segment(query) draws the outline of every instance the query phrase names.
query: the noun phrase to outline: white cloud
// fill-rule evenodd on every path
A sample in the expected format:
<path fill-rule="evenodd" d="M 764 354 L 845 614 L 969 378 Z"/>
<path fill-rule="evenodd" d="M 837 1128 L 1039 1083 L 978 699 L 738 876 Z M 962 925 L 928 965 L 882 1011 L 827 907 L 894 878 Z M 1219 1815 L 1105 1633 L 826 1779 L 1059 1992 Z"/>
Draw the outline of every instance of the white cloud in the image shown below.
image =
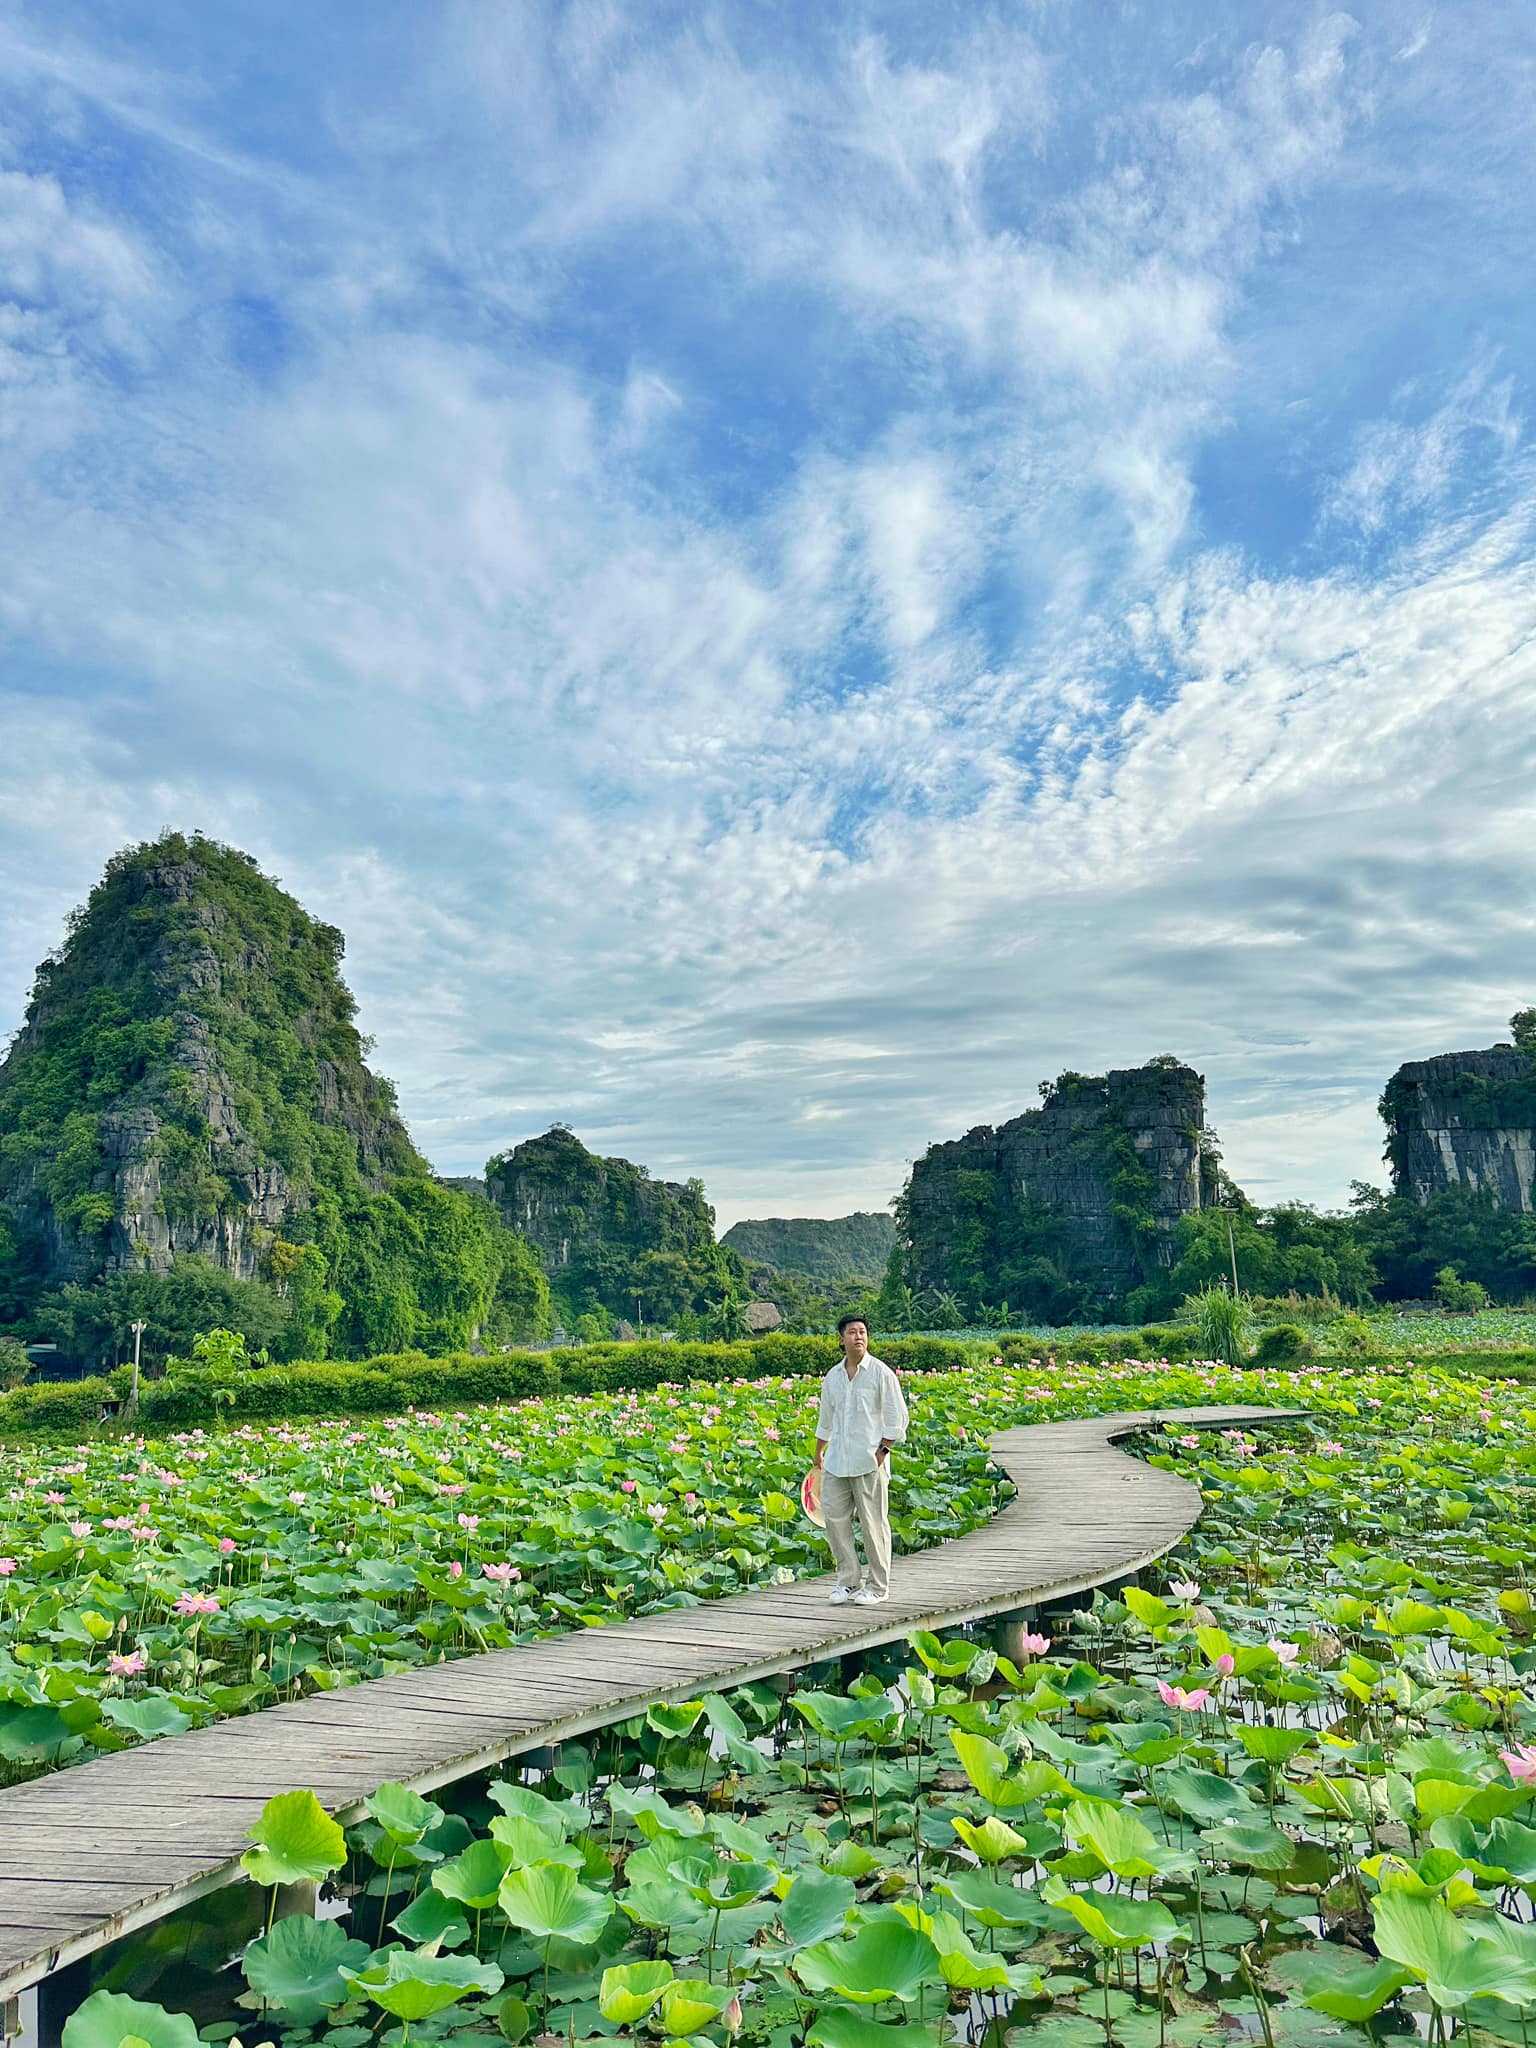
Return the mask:
<path fill-rule="evenodd" d="M 139 383 L 111 389 L 72 365 L 49 434 L 16 448 L 0 515 L 0 619 L 15 652 L 0 688 L 0 867 L 13 905 L 0 965 L 8 1005 L 113 846 L 174 821 L 235 838 L 349 935 L 349 968 L 420 1143 L 455 1171 L 557 1117 L 668 1174 L 699 1170 L 730 1215 L 881 1205 L 926 1142 L 1028 1105 L 1046 1074 L 1179 1050 L 1207 1071 L 1231 1167 L 1258 1189 L 1333 1197 L 1376 1164 L 1371 1103 L 1400 1057 L 1490 1037 L 1531 982 L 1536 619 L 1521 377 L 1490 342 L 1362 422 L 1297 487 L 1328 519 L 1280 564 L 1206 532 L 1202 457 L 1294 394 L 1252 375 L 1245 330 L 1291 331 L 1263 290 L 1374 113 L 1354 30 L 1335 17 L 1296 41 L 1213 50 L 1112 98 L 1047 50 L 1051 11 L 911 54 L 893 33 L 793 47 L 728 14 L 674 35 L 633 9 L 593 4 L 524 20 L 455 8 L 422 31 L 410 95 L 327 105 L 324 136 L 347 160 L 242 169 L 198 152 L 198 86 L 67 65 L 71 90 L 177 153 L 189 241 L 118 219 L 61 173 L 18 173 L 13 346 L 136 347 Z M 240 374 L 212 341 L 156 366 L 184 311 L 246 291 L 269 295 L 295 340 L 266 375 Z"/>

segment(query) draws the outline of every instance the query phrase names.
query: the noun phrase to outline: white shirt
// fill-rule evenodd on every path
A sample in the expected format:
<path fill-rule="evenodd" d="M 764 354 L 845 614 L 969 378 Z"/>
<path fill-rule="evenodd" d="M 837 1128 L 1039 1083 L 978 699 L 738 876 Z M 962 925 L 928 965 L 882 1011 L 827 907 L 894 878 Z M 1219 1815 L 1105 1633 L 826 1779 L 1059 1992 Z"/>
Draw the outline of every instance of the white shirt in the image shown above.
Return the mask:
<path fill-rule="evenodd" d="M 877 1469 L 876 1452 L 882 1441 L 901 1442 L 906 1436 L 909 1412 L 894 1371 L 874 1354 L 867 1354 L 851 1379 L 844 1362 L 839 1361 L 823 1379 L 816 1435 L 825 1443 L 824 1472 L 835 1477 L 862 1476 Z"/>

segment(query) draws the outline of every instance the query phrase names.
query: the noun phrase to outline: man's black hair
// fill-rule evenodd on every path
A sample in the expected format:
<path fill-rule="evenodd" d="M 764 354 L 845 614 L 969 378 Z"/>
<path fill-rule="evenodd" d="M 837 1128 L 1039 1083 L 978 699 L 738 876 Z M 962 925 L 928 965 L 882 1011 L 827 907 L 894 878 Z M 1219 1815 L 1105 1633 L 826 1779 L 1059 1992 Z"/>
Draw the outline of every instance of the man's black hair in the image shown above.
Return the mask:
<path fill-rule="evenodd" d="M 850 1312 L 839 1319 L 837 1326 L 837 1333 L 841 1337 L 852 1323 L 862 1323 L 868 1332 L 868 1320 L 865 1315 L 855 1312 Z"/>

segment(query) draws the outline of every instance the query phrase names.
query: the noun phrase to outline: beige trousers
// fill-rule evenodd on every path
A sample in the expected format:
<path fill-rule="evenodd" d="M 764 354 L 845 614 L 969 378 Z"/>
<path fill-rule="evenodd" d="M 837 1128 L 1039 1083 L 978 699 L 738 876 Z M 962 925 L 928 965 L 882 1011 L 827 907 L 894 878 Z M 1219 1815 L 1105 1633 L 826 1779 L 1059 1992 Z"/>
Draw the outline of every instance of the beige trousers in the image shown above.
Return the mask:
<path fill-rule="evenodd" d="M 868 1562 L 867 1580 L 872 1591 L 881 1596 L 888 1594 L 891 1558 L 891 1536 L 889 1520 L 889 1459 L 869 1473 L 847 1478 L 823 1473 L 821 1506 L 836 1567 L 837 1584 L 851 1591 L 860 1585 L 860 1566 L 854 1540 L 853 1522 L 856 1516 Z"/>

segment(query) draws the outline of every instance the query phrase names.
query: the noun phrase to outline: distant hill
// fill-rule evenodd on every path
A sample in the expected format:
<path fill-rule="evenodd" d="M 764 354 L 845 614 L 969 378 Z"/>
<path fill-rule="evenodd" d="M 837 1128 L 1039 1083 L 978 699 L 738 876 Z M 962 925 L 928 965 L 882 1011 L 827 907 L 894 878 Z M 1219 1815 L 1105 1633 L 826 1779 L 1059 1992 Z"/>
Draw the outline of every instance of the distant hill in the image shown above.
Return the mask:
<path fill-rule="evenodd" d="M 713 1211 L 697 1178 L 677 1184 L 653 1179 L 645 1167 L 624 1159 L 593 1154 L 568 1127 L 558 1125 L 487 1162 L 485 1189 L 506 1225 L 539 1248 L 559 1306 L 572 1316 L 602 1311 L 656 1326 L 706 1314 L 723 1296 L 739 1291 L 746 1280 L 741 1264 L 716 1242 Z"/>
<path fill-rule="evenodd" d="M 738 1221 L 725 1233 L 722 1242 L 745 1260 L 764 1262 L 783 1272 L 832 1281 L 866 1280 L 879 1285 L 897 1235 L 892 1217 L 884 1212 L 858 1212 L 838 1219 L 776 1218 Z"/>

